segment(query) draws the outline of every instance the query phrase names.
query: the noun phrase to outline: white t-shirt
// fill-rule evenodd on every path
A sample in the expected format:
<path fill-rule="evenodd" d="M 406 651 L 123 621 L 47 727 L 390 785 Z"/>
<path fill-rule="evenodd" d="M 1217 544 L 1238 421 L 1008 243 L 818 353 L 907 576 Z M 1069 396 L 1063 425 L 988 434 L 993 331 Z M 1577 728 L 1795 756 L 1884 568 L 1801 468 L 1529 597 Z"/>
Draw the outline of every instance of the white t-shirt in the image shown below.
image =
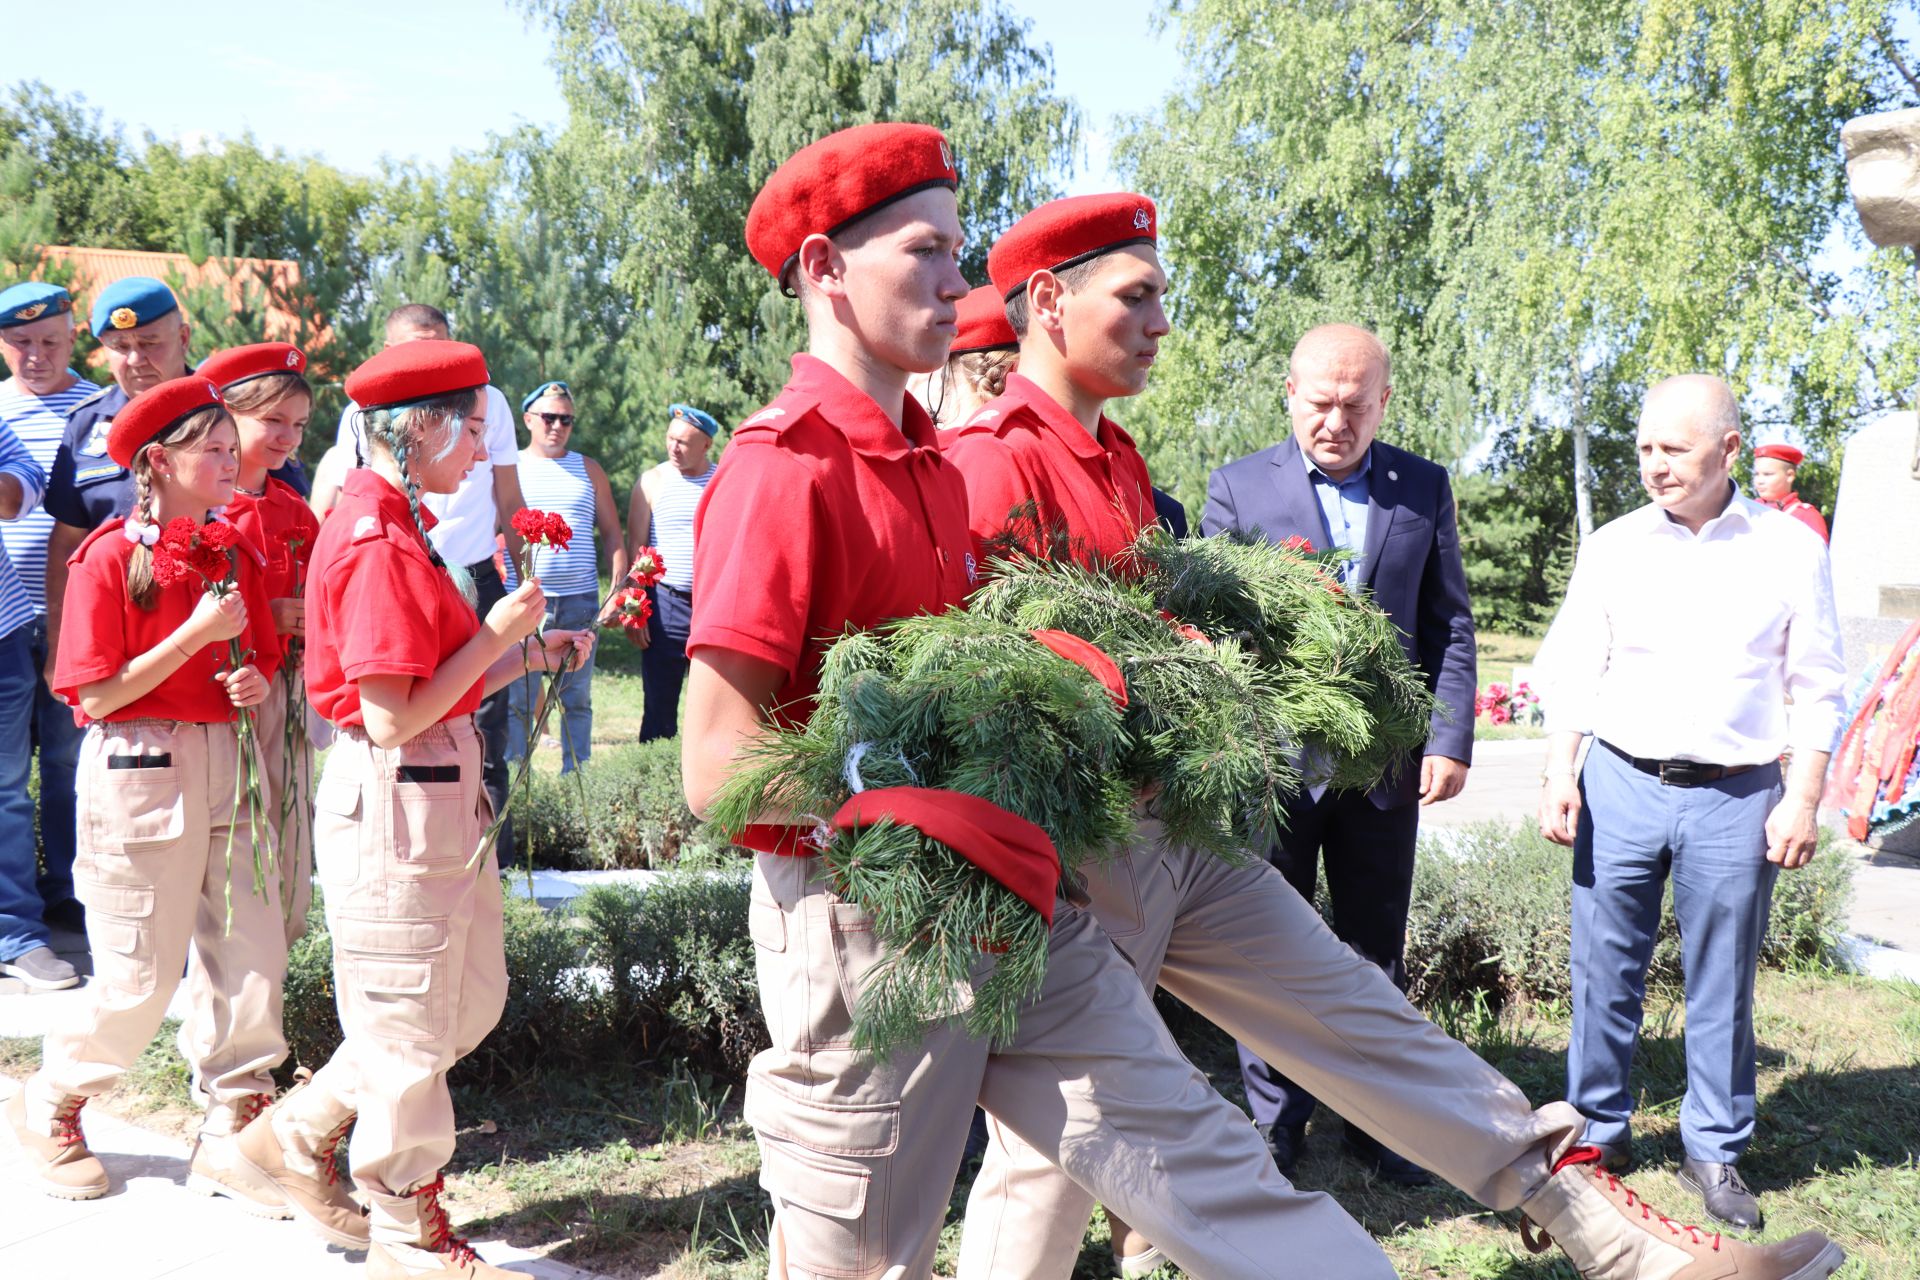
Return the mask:
<path fill-rule="evenodd" d="M 494 493 L 492 467 L 517 467 L 518 449 L 511 410 L 503 393 L 491 385 L 485 388 L 486 459 L 479 461 L 453 494 L 422 494 L 422 503 L 438 520 L 430 536 L 435 549 L 450 563 L 469 565 L 492 558 L 496 547 L 495 536 L 499 521 Z M 350 402 L 342 414 L 336 441 L 351 454 L 356 444 L 355 416 L 359 407 Z"/>

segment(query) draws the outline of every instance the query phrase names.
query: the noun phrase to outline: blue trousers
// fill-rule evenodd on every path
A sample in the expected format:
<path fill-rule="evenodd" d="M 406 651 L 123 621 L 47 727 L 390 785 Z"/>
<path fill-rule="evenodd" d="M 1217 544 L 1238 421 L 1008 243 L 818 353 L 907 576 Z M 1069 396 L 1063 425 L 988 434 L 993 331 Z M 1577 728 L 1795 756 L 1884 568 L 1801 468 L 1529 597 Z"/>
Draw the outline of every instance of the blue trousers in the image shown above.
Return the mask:
<path fill-rule="evenodd" d="M 562 743 L 562 773 L 569 772 L 590 758 L 592 734 L 591 684 L 595 665 L 591 653 L 584 664 L 567 675 L 559 688 L 560 707 L 548 717 L 549 729 Z M 508 760 L 517 760 L 524 756 L 540 689 L 549 676 L 542 671 L 517 679 L 509 688 L 510 700 L 507 747 Z M 543 629 L 594 630 L 598 601 L 595 592 L 548 596 Z"/>
<path fill-rule="evenodd" d="M 1632 1105 L 1628 1070 L 1642 1023 L 1645 987 L 1665 883 L 1671 877 L 1685 976 L 1687 1090 L 1679 1118 L 1684 1148 L 1696 1161 L 1736 1162 L 1751 1140 L 1755 1122 L 1756 1064 L 1753 1007 L 1756 966 L 1778 867 L 1766 860 L 1765 819 L 1783 795 L 1779 768 L 1769 763 L 1715 783 L 1687 788 L 1664 785 L 1596 741 L 1580 778 L 1583 806 L 1575 842 L 1572 899 L 1572 1029 L 1568 1060 L 1568 1099 L 1589 1119 L 1588 1141 L 1617 1144 L 1627 1141 Z"/>
<path fill-rule="evenodd" d="M 23 624 L 0 638 L 0 961 L 11 961 L 26 952 L 48 944 L 49 937 L 42 918 L 42 903 L 37 886 L 37 854 L 33 827 L 34 809 L 27 792 L 32 754 L 31 733 L 36 675 L 31 653 L 32 623 Z"/>
<path fill-rule="evenodd" d="M 638 738 L 641 743 L 677 735 L 677 716 L 682 688 L 689 666 L 686 649 L 691 619 L 691 597 L 663 584 L 648 591 L 654 607 L 649 623 L 649 647 L 642 652 L 643 716 Z"/>
<path fill-rule="evenodd" d="M 39 757 L 39 823 L 43 869 L 37 887 L 44 907 L 51 908 L 75 899 L 73 876 L 76 827 L 76 773 L 78 754 L 86 730 L 75 724 L 73 708 L 53 696 L 42 675 L 48 655 L 44 615 L 31 624 L 30 652 L 35 674 L 32 713 L 33 742 Z"/>

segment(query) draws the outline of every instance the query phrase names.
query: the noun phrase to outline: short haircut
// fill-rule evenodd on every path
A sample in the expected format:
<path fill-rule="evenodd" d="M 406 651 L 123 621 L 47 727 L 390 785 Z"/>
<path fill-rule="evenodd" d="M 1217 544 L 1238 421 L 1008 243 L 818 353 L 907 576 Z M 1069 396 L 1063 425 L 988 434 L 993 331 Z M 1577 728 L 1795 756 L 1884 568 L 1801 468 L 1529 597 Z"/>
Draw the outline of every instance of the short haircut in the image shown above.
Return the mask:
<path fill-rule="evenodd" d="M 1391 358 L 1385 344 L 1370 330 L 1358 325 L 1339 322 L 1319 325 L 1302 334 L 1290 353 L 1288 371 L 1291 377 L 1299 377 L 1299 363 L 1304 355 L 1317 354 L 1319 349 L 1340 345 L 1356 345 L 1368 351 L 1379 366 L 1384 383 L 1391 385 Z"/>
<path fill-rule="evenodd" d="M 386 317 L 385 328 L 389 331 L 398 326 L 414 328 L 437 328 L 444 332 L 451 332 L 450 322 L 445 312 L 429 304 L 414 302 L 409 302 L 394 308 Z"/>
<path fill-rule="evenodd" d="M 1068 292 L 1077 292 L 1089 282 L 1108 254 L 1102 253 L 1093 257 L 1052 272 L 1055 277 Z M 1006 301 L 1007 318 L 1016 335 L 1024 340 L 1030 317 L 1028 290 L 1024 285 Z"/>

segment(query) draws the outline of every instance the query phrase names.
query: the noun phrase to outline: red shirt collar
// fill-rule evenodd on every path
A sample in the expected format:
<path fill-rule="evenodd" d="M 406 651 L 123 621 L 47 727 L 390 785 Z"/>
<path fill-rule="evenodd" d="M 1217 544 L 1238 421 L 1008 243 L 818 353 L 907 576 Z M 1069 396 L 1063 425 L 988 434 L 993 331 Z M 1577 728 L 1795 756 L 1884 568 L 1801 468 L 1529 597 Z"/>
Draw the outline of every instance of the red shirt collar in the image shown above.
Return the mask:
<path fill-rule="evenodd" d="M 812 396 L 818 401 L 827 420 L 844 435 L 857 452 L 892 459 L 903 457 L 913 448 L 936 448 L 936 432 L 929 414 L 912 394 L 904 396 L 903 422 L 897 427 L 875 401 L 831 366 L 816 357 L 803 353 L 792 356 L 793 375 L 787 389 Z"/>
<path fill-rule="evenodd" d="M 1137 450 L 1135 443 L 1125 431 L 1103 414 L 1098 422 L 1097 435 L 1090 436 L 1082 424 L 1048 393 L 1020 374 L 1014 373 L 1007 377 L 1004 394 L 1031 409 L 1055 438 L 1077 456 L 1089 460 L 1104 460 L 1112 453 L 1127 450 Z"/>
<path fill-rule="evenodd" d="M 402 525 L 411 526 L 413 519 L 406 495 L 383 476 L 368 466 L 349 470 L 342 487 L 344 493 L 370 502 L 378 513 Z M 421 524 L 430 531 L 439 521 L 423 503 L 420 509 Z"/>

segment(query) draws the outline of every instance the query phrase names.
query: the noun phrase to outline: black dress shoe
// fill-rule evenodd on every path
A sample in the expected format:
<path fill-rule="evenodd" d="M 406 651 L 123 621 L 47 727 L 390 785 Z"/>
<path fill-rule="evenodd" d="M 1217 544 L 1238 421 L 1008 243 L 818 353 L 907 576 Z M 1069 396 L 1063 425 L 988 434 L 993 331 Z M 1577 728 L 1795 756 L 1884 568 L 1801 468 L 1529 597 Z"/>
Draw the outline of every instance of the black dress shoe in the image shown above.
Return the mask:
<path fill-rule="evenodd" d="M 85 908 L 76 900 L 72 898 L 43 909 L 42 919 L 47 926 L 82 935 L 86 932 Z"/>
<path fill-rule="evenodd" d="M 1363 1132 L 1349 1128 L 1345 1136 L 1345 1145 L 1352 1155 L 1384 1181 L 1402 1187 L 1418 1187 L 1430 1185 L 1432 1181 L 1431 1175 L 1415 1163 L 1397 1154 Z"/>
<path fill-rule="evenodd" d="M 1683 1161 L 1678 1174 L 1679 1182 L 1701 1195 L 1706 1213 L 1716 1221 L 1746 1229 L 1757 1229 L 1762 1223 L 1762 1216 L 1757 1200 L 1740 1176 L 1734 1164 L 1697 1161 L 1689 1157 Z"/>
<path fill-rule="evenodd" d="M 1296 1128 L 1279 1125 L 1255 1127 L 1267 1146 L 1276 1166 L 1281 1174 L 1291 1182 L 1295 1180 L 1299 1153 L 1304 1141 L 1304 1127 Z"/>

